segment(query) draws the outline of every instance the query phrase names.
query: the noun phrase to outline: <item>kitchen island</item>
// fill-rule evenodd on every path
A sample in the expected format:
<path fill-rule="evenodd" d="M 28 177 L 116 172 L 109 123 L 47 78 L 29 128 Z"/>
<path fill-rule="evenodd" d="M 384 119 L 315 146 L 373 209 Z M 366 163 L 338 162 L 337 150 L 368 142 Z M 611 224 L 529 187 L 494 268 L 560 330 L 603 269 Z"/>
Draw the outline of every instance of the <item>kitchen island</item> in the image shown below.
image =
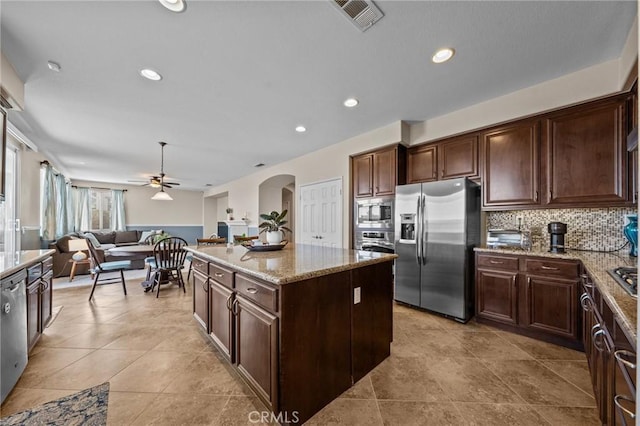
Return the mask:
<path fill-rule="evenodd" d="M 273 413 L 273 419 L 281 423 L 302 423 L 350 387 L 390 355 L 390 346 L 392 338 L 393 262 L 396 255 L 291 244 L 279 251 L 253 252 L 241 246 L 226 247 L 204 246 L 186 248 L 194 254 L 192 263 L 194 278 L 194 317 L 207 332 L 219 350 Z"/>

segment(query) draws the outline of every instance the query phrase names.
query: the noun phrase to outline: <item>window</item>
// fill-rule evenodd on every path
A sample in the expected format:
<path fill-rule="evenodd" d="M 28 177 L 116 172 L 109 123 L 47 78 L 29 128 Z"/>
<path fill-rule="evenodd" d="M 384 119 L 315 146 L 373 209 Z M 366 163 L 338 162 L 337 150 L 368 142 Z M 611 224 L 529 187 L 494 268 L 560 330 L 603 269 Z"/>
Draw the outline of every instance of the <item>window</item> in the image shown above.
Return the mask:
<path fill-rule="evenodd" d="M 4 205 L 0 202 L 0 214 L 3 232 L 0 235 L 0 251 L 11 252 L 18 250 L 17 230 L 19 229 L 17 215 L 17 177 L 16 173 L 17 169 L 17 149 L 12 146 L 7 146 L 5 154 L 5 196 Z"/>
<path fill-rule="evenodd" d="M 113 204 L 112 193 L 110 190 L 103 190 L 91 188 L 89 191 L 91 215 L 91 220 L 90 229 L 96 231 L 107 231 L 111 229 L 111 213 Z"/>

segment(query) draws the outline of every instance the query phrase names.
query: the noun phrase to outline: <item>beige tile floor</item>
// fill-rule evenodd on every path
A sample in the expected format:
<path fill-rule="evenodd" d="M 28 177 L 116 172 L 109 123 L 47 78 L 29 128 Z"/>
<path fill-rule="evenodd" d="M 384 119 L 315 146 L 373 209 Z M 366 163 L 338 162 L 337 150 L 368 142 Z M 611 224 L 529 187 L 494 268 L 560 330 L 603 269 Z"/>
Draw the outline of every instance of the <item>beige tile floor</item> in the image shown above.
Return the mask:
<path fill-rule="evenodd" d="M 97 288 L 94 302 L 87 303 L 89 287 L 54 290 L 54 306 L 63 305 L 62 311 L 32 352 L 26 371 L 1 408 L 0 416 L 5 416 L 106 381 L 110 382 L 108 422 L 113 425 L 219 425 L 252 424 L 249 412 L 265 410 L 255 396 L 220 357 L 192 319 L 190 285 L 185 295 L 175 287 L 162 290 L 159 300 L 152 294 L 142 292 L 138 280 L 128 280 L 129 295 L 124 297 L 118 284 Z M 311 425 L 577 425 L 599 424 L 584 354 L 494 329 L 472 322 L 465 325 L 398 305 L 394 307 L 394 340 L 391 357 L 307 422 Z"/>

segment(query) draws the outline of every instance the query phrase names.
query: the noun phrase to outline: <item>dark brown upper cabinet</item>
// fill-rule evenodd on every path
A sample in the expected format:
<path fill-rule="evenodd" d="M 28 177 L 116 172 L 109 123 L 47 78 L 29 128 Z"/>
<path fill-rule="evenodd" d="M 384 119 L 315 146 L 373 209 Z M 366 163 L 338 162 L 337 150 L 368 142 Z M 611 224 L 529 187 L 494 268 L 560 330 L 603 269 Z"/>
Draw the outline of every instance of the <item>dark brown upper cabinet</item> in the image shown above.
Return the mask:
<path fill-rule="evenodd" d="M 474 134 L 444 140 L 414 147 L 408 150 L 407 170 L 407 183 L 414 183 L 465 177 L 473 179 L 479 177 L 478 160 L 478 134 Z"/>
<path fill-rule="evenodd" d="M 539 176 L 540 164 L 540 124 L 538 120 L 524 120 L 490 130 L 482 135 L 483 165 L 483 204 L 485 208 L 501 209 L 517 207 L 528 207 L 540 205 L 540 180 Z"/>
<path fill-rule="evenodd" d="M 625 98 L 619 97 L 571 108 L 548 115 L 545 122 L 546 134 L 544 148 L 547 190 L 545 196 L 545 204 L 566 206 L 601 205 L 609 206 L 626 204 L 628 196 L 626 164 L 627 165 L 625 110 Z"/>
<path fill-rule="evenodd" d="M 435 145 L 427 145 L 408 149 L 407 168 L 407 183 L 413 183 L 434 181 L 437 180 L 437 149 Z"/>
<path fill-rule="evenodd" d="M 440 171 L 439 179 L 448 179 L 466 177 L 473 179 L 479 177 L 478 168 L 478 135 L 472 135 L 441 142 L 438 145 L 438 163 Z"/>
<path fill-rule="evenodd" d="M 372 152 L 355 156 L 352 157 L 353 183 L 353 191 L 356 198 L 366 197 L 391 196 L 395 194 L 395 186 L 401 184 L 405 184 L 405 159 L 406 151 L 404 146 L 399 145 L 385 148 Z"/>

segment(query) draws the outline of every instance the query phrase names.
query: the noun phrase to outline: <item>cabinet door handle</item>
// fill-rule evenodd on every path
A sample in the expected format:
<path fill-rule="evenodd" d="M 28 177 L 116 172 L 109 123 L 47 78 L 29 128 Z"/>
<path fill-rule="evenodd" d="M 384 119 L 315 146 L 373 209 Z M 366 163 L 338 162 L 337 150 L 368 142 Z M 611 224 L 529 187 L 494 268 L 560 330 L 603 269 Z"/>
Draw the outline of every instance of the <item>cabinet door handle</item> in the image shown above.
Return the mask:
<path fill-rule="evenodd" d="M 237 316 L 238 314 L 237 308 L 238 306 L 238 299 L 235 299 L 232 304 L 232 307 L 231 311 L 234 316 Z"/>
<path fill-rule="evenodd" d="M 633 403 L 635 406 L 635 401 L 626 396 L 620 395 L 615 395 L 614 398 L 614 403 L 618 409 L 619 408 L 622 411 L 632 419 L 635 419 L 635 413 L 629 410 L 621 405 L 620 400 L 624 400 Z"/>
<path fill-rule="evenodd" d="M 531 277 L 527 277 L 527 287 L 530 288 L 531 286 Z"/>
<path fill-rule="evenodd" d="M 226 306 L 229 311 L 232 311 L 231 301 L 232 297 L 232 293 L 231 295 L 229 295 L 226 302 Z"/>
<path fill-rule="evenodd" d="M 246 291 L 251 294 L 255 294 L 259 291 L 255 288 L 251 287 L 249 288 L 247 288 Z"/>
<path fill-rule="evenodd" d="M 627 367 L 635 370 L 637 365 L 636 363 L 633 363 L 623 358 L 623 356 L 626 356 L 630 358 L 636 358 L 636 354 L 632 352 L 625 350 L 618 350 L 614 352 L 614 356 L 616 359 L 618 361 Z"/>
<path fill-rule="evenodd" d="M 535 191 L 534 201 L 537 202 L 538 200 L 539 195 L 537 194 L 539 194 L 538 191 Z"/>
<path fill-rule="evenodd" d="M 515 287 L 516 283 L 516 276 L 512 276 L 511 281 L 512 281 L 512 285 L 514 285 Z"/>
<path fill-rule="evenodd" d="M 208 280 L 205 280 L 201 285 L 203 289 L 207 294 L 209 290 L 208 285 Z"/>
<path fill-rule="evenodd" d="M 637 203 L 638 197 L 638 193 L 637 191 L 633 193 L 633 204 Z"/>
<path fill-rule="evenodd" d="M 441 178 L 444 178 L 444 169 L 442 169 L 441 172 Z"/>
<path fill-rule="evenodd" d="M 224 276 L 224 274 L 216 272 L 215 274 L 214 272 L 214 276 L 218 278 L 220 278 Z"/>
<path fill-rule="evenodd" d="M 559 268 L 546 266 L 542 264 L 541 269 L 546 270 L 551 270 L 555 271 L 559 270 Z"/>
<path fill-rule="evenodd" d="M 489 263 L 494 264 L 504 264 L 504 262 L 500 261 L 490 260 Z"/>

